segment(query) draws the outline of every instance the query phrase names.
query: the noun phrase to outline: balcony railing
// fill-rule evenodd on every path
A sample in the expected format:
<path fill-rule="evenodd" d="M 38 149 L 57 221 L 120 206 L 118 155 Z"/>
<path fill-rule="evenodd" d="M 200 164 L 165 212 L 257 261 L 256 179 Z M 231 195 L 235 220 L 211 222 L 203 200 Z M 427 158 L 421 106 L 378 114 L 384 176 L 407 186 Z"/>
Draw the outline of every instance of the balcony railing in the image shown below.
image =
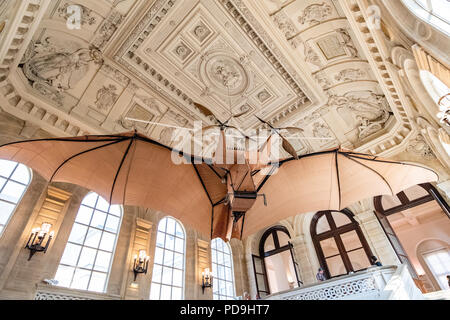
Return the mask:
<path fill-rule="evenodd" d="M 89 291 L 72 289 L 59 286 L 55 286 L 44 284 L 38 284 L 34 300 L 119 300 L 120 296 L 113 295 L 102 293 L 91 292 Z"/>
<path fill-rule="evenodd" d="M 395 266 L 372 267 L 356 273 L 324 281 L 316 284 L 305 286 L 271 295 L 265 298 L 269 300 L 381 300 L 414 299 L 424 299 L 419 289 L 415 286 L 414 282 L 405 265 Z"/>

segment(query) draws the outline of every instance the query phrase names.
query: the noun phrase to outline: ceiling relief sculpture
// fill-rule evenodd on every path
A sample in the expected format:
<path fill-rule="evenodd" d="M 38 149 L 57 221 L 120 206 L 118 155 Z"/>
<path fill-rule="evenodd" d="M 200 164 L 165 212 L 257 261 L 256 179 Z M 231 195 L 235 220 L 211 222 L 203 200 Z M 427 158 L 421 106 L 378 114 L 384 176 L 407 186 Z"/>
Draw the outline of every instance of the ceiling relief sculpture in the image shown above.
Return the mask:
<path fill-rule="evenodd" d="M 261 128 L 256 115 L 277 126 L 297 125 L 306 131 L 289 140 L 300 154 L 340 146 L 359 148 L 389 132 L 397 122 L 388 94 L 379 84 L 377 75 L 371 66 L 361 44 L 344 11 L 340 0 L 263 0 L 259 1 L 241 0 L 154 0 L 93 1 L 55 0 L 46 10 L 14 74 L 14 83 L 21 83 L 32 98 L 19 106 L 28 113 L 37 104 L 40 108 L 35 114 L 58 114 L 62 119 L 53 121 L 53 116 L 43 117 L 37 122 L 58 123 L 57 130 L 62 127 L 78 134 L 115 132 L 136 129 L 165 144 L 170 144 L 178 126 L 192 128 L 197 119 L 211 124 L 213 120 L 205 116 L 192 103 L 197 102 L 209 107 L 220 120 L 227 120 L 230 115 L 248 111 L 244 116 L 232 120 L 243 130 Z M 80 8 L 80 28 L 68 28 L 72 6 Z M 0 13 L 6 10 L 0 3 Z M 129 118 L 145 121 L 136 122 Z"/>

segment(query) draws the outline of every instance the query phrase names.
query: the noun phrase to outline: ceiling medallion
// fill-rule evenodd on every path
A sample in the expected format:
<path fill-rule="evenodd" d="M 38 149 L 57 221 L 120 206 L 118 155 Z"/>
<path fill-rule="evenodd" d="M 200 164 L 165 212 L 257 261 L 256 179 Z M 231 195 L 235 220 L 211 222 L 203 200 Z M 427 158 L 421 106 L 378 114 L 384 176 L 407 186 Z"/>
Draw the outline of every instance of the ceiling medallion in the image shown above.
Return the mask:
<path fill-rule="evenodd" d="M 222 53 L 214 53 L 207 55 L 200 68 L 200 73 L 202 80 L 207 87 L 212 87 L 218 94 L 235 96 L 243 93 L 247 89 L 249 82 L 247 73 L 241 63 L 237 60 Z"/>

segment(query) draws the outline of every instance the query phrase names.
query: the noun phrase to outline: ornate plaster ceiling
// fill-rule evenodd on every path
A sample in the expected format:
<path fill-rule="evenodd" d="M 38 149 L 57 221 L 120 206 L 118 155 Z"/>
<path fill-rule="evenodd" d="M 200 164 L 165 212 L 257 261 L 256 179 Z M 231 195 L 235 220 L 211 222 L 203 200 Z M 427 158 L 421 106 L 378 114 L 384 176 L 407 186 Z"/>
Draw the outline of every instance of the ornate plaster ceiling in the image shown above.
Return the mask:
<path fill-rule="evenodd" d="M 66 135 L 124 131 L 132 128 L 132 123 L 124 118 L 130 117 L 172 125 L 192 127 L 194 120 L 211 121 L 192 105 L 193 101 L 207 105 L 219 119 L 225 120 L 232 113 L 249 110 L 236 124 L 243 129 L 258 128 L 260 124 L 254 114 L 279 125 L 297 125 L 305 130 L 303 136 L 312 138 L 291 141 L 299 153 L 316 151 L 341 145 L 353 149 L 361 149 L 390 135 L 399 125 L 399 117 L 392 106 L 393 101 L 380 81 L 381 75 L 367 55 L 371 47 L 358 36 L 341 1 L 321 0 L 263 0 L 259 1 L 241 0 L 159 0 L 151 1 L 129 0 L 76 1 L 55 0 L 49 2 L 15 71 L 9 78 L 3 92 L 21 91 L 21 96 L 29 99 L 19 105 L 24 113 L 42 113 L 42 117 L 34 122 L 52 126 Z M 169 143 L 173 128 L 141 123 L 136 127 L 144 133 L 164 143 Z M 67 12 L 69 5 L 77 5 L 82 9 L 80 29 L 69 29 L 66 23 L 71 14 Z"/>

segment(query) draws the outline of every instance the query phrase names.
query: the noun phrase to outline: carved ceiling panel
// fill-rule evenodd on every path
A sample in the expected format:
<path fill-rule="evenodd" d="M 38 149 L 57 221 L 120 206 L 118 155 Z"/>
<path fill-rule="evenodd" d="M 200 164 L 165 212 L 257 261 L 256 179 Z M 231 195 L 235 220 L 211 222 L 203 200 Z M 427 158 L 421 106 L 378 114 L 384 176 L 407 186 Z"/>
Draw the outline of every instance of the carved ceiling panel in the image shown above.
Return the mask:
<path fill-rule="evenodd" d="M 357 148 L 389 132 L 396 125 L 396 119 L 379 83 L 379 78 L 371 66 L 360 41 L 344 13 L 340 0 L 188 0 L 122 0 L 94 1 L 56 0 L 48 7 L 15 73 L 34 104 L 41 103 L 45 110 L 64 113 L 66 122 L 80 121 L 101 132 L 125 131 L 135 128 L 167 145 L 176 126 L 192 127 L 195 120 L 211 122 L 191 102 L 199 102 L 210 108 L 220 120 L 227 120 L 231 113 L 250 111 L 234 122 L 243 130 L 261 127 L 255 114 L 277 125 L 296 125 L 306 130 L 300 136 L 290 140 L 299 153 L 305 153 L 340 146 Z M 70 6 L 76 6 L 81 10 L 79 20 L 80 28 L 69 28 L 67 24 L 72 17 Z M 153 123 L 133 123 L 125 118 L 134 118 Z M 42 121 L 53 121 L 51 116 Z"/>

